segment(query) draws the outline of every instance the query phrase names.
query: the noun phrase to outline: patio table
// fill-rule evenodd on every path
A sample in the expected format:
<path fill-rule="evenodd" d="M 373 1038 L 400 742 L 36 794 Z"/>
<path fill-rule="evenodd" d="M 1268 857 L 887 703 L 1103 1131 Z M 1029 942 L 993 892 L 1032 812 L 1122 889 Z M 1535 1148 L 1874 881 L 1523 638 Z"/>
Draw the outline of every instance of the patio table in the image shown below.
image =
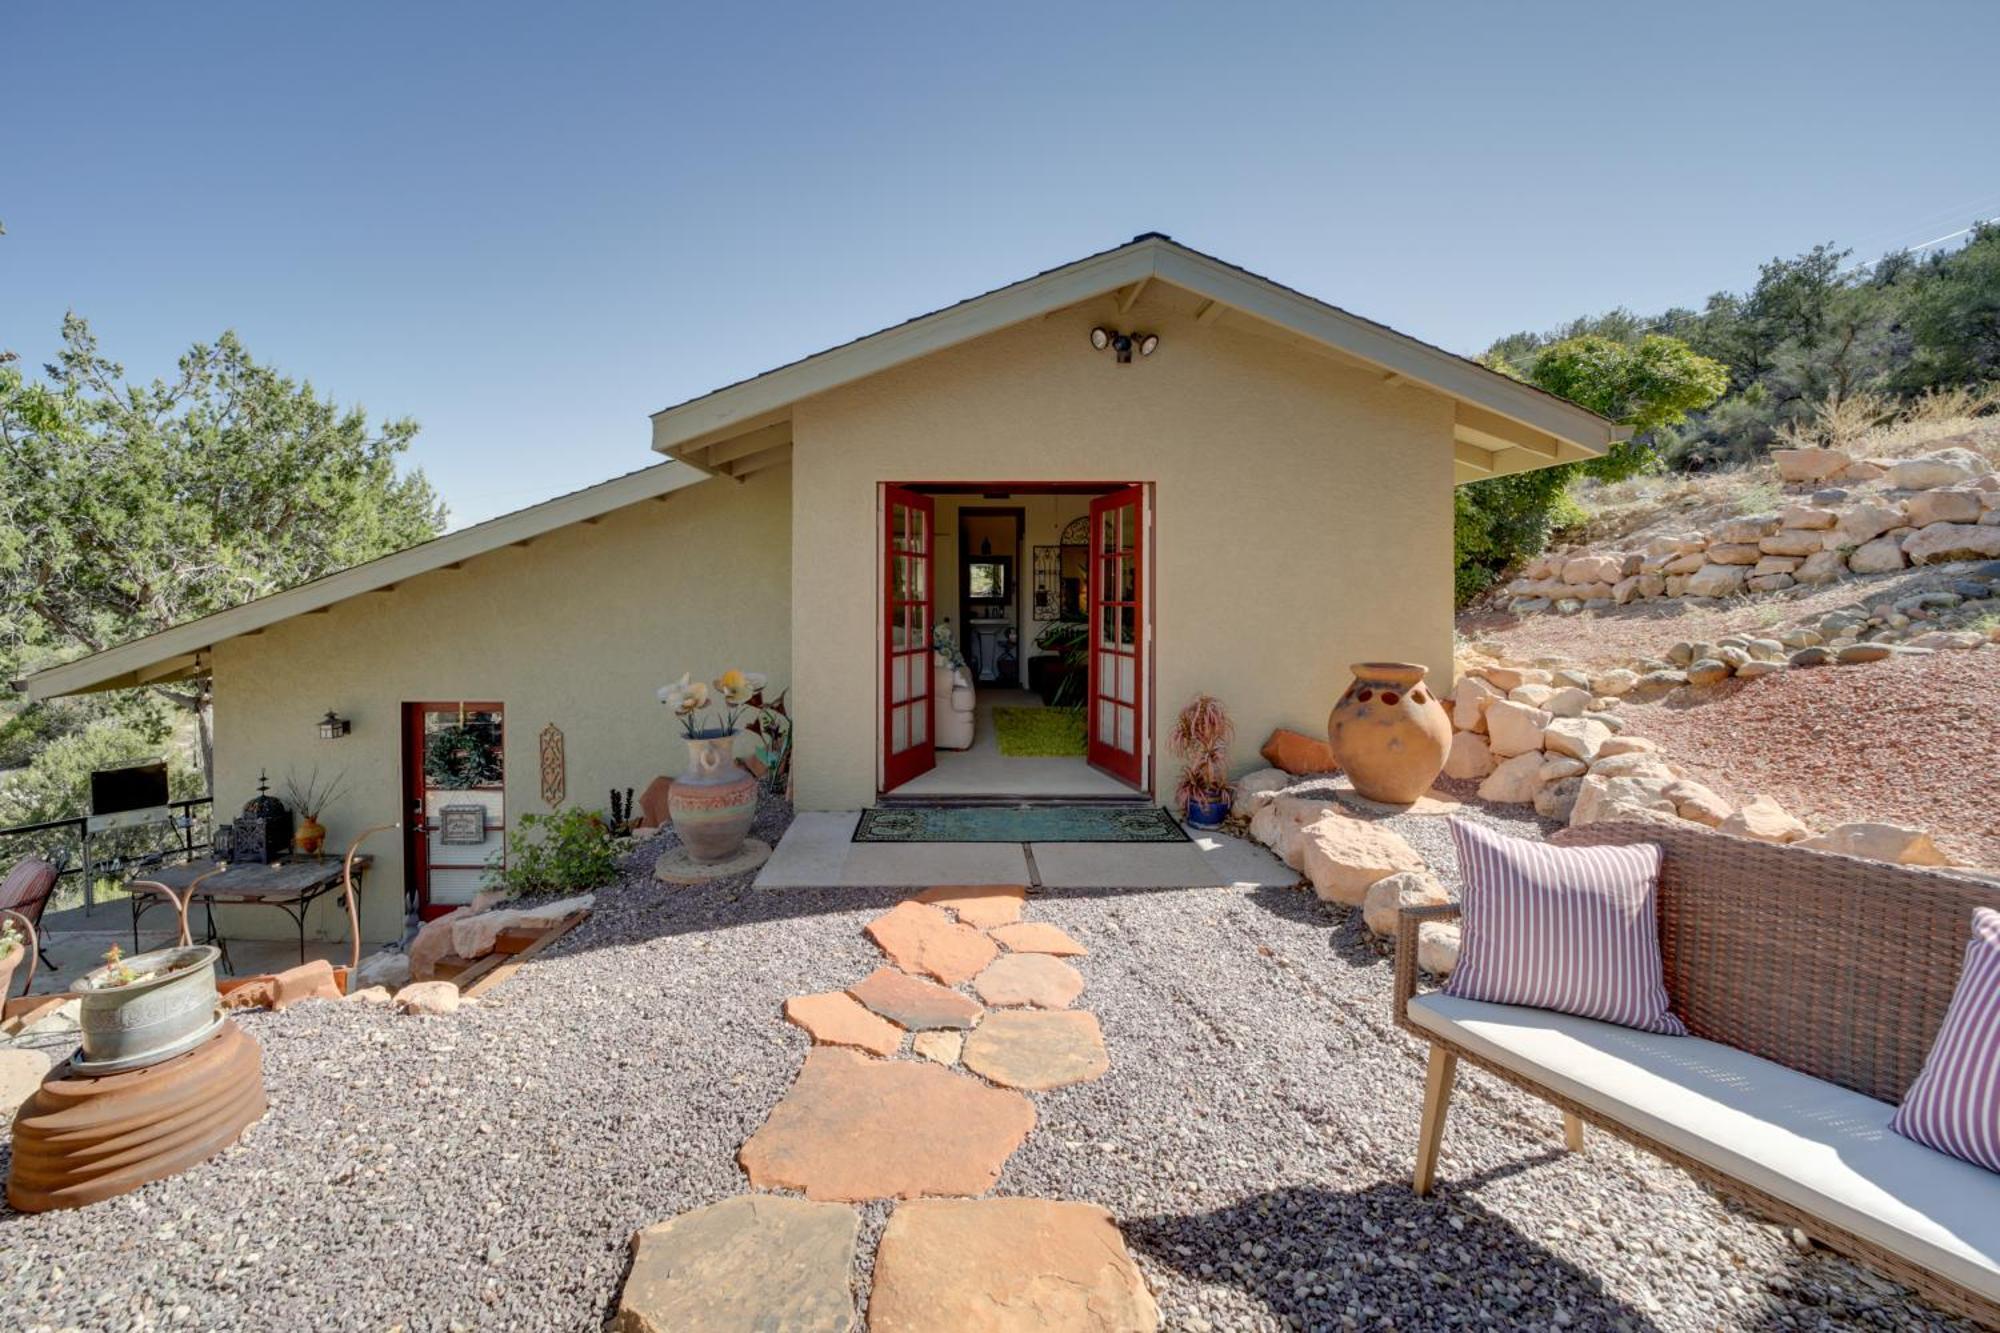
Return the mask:
<path fill-rule="evenodd" d="M 311 905 L 321 897 L 339 891 L 344 881 L 342 857 L 290 857 L 277 863 L 227 866 L 214 861 L 199 861 L 154 869 L 127 882 L 132 901 L 134 952 L 139 951 L 139 920 L 148 909 L 164 903 L 179 908 L 183 898 L 209 907 L 206 941 L 221 949 L 225 969 L 233 973 L 226 942 L 217 930 L 213 908 L 217 905 L 259 905 L 277 908 L 291 917 L 298 930 L 300 962 L 305 962 L 305 920 Z M 353 857 L 357 896 L 361 892 L 365 871 L 373 858 L 359 853 Z"/>

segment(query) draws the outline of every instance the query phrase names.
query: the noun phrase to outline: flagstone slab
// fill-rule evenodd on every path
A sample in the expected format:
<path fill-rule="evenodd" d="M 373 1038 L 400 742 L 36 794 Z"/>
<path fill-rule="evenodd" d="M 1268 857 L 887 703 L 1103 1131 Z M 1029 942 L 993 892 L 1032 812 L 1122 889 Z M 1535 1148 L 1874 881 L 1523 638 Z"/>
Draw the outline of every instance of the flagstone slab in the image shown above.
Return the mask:
<path fill-rule="evenodd" d="M 952 1065 L 958 1062 L 962 1051 L 964 1036 L 959 1031 L 933 1030 L 916 1033 L 912 1039 L 912 1049 L 918 1056 L 941 1065 Z"/>
<path fill-rule="evenodd" d="M 930 888 L 917 895 L 916 901 L 952 910 L 960 922 L 983 929 L 1019 921 L 1027 890 L 1022 885 L 985 885 L 981 886 L 944 886 Z"/>
<path fill-rule="evenodd" d="M 901 1047 L 903 1029 L 859 1003 L 847 993 L 836 991 L 789 998 L 785 1003 L 784 1013 L 787 1020 L 806 1030 L 817 1044 L 855 1047 L 882 1056 L 891 1055 Z"/>
<path fill-rule="evenodd" d="M 612 1326 L 616 1333 L 699 1333 L 756 1329 L 822 1329 L 843 1333 L 857 1326 L 850 1284 L 859 1218 L 853 1207 L 770 1195 L 744 1195 L 700 1208 L 636 1232 L 632 1241 L 633 1259 Z"/>
<path fill-rule="evenodd" d="M 966 1067 L 996 1083 L 1012 1088 L 1046 1090 L 1100 1078 L 1110 1066 L 1096 1015 L 1085 1011 L 1003 1009 L 990 1011 L 966 1041 L 961 1059 Z"/>
<path fill-rule="evenodd" d="M 1059 928 L 1044 922 L 1020 922 L 995 928 L 988 933 L 1011 951 L 1039 953 L 1060 956 L 1084 956 L 1088 950 Z"/>
<path fill-rule="evenodd" d="M 815 1047 L 809 1052 L 797 1081 L 760 1129 L 742 1147 L 738 1159 L 757 1188 L 798 1190 L 812 1199 L 847 1202 L 928 1195 L 977 1195 L 993 1187 L 1006 1160 L 1033 1128 L 1036 1110 L 1027 1098 L 929 1063 L 874 1060 L 845 1048 Z"/>
<path fill-rule="evenodd" d="M 932 1029 L 968 1029 L 975 1025 L 983 1012 L 980 1005 L 959 992 L 907 974 L 895 968 L 883 967 L 877 969 L 846 993 L 881 1017 L 912 1031 Z"/>
<path fill-rule="evenodd" d="M 1009 953 L 998 958 L 974 979 L 974 990 L 986 1004 L 996 1006 L 1030 1006 L 1047 1009 L 1066 1009 L 1075 1001 L 1085 988 L 1085 978 L 1075 968 L 1051 955 L 1034 953 Z"/>
<path fill-rule="evenodd" d="M 954 922 L 939 908 L 906 900 L 865 926 L 865 931 L 891 961 L 907 972 L 927 975 L 950 987 L 971 979 L 999 953 L 992 939 L 978 929 Z"/>
<path fill-rule="evenodd" d="M 1108 1211 L 1088 1203 L 1020 1198 L 978 1200 L 922 1200 L 898 1205 L 886 1225 L 874 1263 L 867 1323 L 871 1333 L 1037 1333 L 1055 1329 L 1102 1333 L 1152 1333 L 1160 1327 L 1160 1312 Z"/>

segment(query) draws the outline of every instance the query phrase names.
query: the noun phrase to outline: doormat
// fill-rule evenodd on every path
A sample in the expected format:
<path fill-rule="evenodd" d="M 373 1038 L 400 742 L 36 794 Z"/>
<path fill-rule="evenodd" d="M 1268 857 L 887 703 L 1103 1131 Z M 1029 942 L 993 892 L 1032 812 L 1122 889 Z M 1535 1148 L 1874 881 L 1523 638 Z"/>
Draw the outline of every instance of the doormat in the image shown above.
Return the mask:
<path fill-rule="evenodd" d="M 854 843 L 1180 843 L 1192 841 L 1173 816 L 1163 807 L 1073 805 L 1015 806 L 904 806 L 864 809 L 853 833 Z"/>
<path fill-rule="evenodd" d="M 1087 750 L 1082 710 L 1004 706 L 995 706 L 992 713 L 999 751 L 1003 757 L 1085 757 Z"/>

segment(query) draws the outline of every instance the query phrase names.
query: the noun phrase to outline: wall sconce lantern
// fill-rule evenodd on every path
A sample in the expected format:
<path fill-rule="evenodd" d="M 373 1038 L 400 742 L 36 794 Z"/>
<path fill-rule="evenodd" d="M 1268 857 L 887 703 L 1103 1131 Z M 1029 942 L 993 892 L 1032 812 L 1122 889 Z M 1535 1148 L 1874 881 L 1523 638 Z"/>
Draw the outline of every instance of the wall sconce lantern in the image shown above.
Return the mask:
<path fill-rule="evenodd" d="M 1092 329 L 1090 335 L 1092 346 L 1099 351 L 1109 349 L 1114 350 L 1118 364 L 1130 364 L 1135 348 L 1141 357 L 1149 357 L 1156 349 L 1160 341 L 1158 335 L 1147 333 L 1120 333 L 1101 326 Z"/>
<path fill-rule="evenodd" d="M 324 740 L 338 739 L 347 736 L 351 730 L 351 722 L 337 715 L 334 711 L 329 709 L 317 725 L 318 737 Z"/>

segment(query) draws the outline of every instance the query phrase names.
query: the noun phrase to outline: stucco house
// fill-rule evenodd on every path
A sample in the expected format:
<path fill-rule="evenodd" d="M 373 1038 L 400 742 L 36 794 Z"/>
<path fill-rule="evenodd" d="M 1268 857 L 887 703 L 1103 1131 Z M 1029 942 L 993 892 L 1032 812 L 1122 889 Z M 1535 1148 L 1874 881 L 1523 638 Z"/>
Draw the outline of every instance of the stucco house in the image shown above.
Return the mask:
<path fill-rule="evenodd" d="M 404 845 L 379 840 L 363 929 L 371 939 L 399 934 L 402 885 L 431 911 L 469 898 L 483 862 L 519 813 L 544 809 L 538 737 L 550 725 L 562 732 L 567 798 L 596 808 L 608 792 L 681 771 L 684 753 L 654 691 L 684 671 L 761 670 L 789 694 L 796 730 L 795 797 L 800 809 L 854 809 L 912 794 L 1154 798 L 1171 793 L 1175 773 L 1160 744 L 1179 706 L 1201 690 L 1223 698 L 1251 746 L 1275 725 L 1318 730 L 1357 659 L 1409 659 L 1450 671 L 1453 485 L 1597 455 L 1621 434 L 1614 423 L 1472 363 L 1152 233 L 654 414 L 651 445 L 669 460 L 308 584 L 39 673 L 25 683 L 34 698 L 212 675 L 218 809 L 251 796 L 260 772 L 345 771 L 349 793 L 327 815 L 333 843 L 367 824 L 404 822 Z M 940 751 L 932 629 L 949 619 L 983 693 L 1034 705 L 1036 637 L 1064 615 L 1088 623 L 1087 755 L 997 768 L 983 739 L 966 751 Z M 423 755 L 438 736 L 488 750 L 452 791 L 427 790 Z M 445 842 L 438 813 L 444 805 L 485 807 L 485 845 Z M 351 722 L 347 736 L 321 740 L 314 724 L 329 709 Z"/>

